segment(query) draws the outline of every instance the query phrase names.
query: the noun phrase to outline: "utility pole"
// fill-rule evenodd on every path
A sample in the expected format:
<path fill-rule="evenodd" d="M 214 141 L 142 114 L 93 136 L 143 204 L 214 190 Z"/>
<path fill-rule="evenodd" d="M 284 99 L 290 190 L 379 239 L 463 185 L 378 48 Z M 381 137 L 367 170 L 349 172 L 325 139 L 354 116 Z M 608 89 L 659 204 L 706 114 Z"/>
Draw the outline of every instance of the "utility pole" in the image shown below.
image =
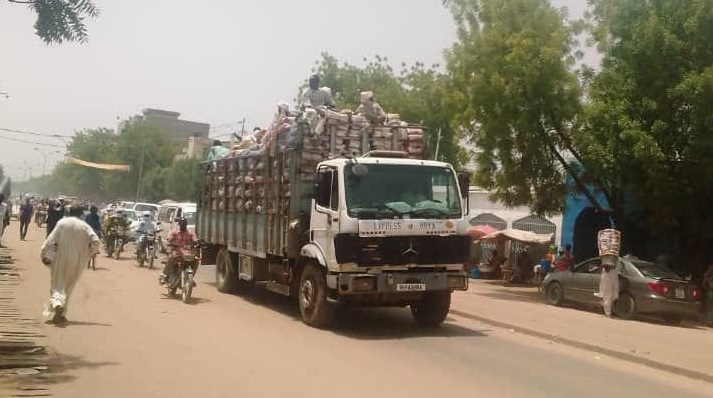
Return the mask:
<path fill-rule="evenodd" d="M 146 144 L 142 146 L 142 151 L 140 160 L 139 171 L 137 187 L 135 203 L 139 201 L 140 191 L 142 179 L 143 166 L 146 148 Z"/>
<path fill-rule="evenodd" d="M 441 128 L 439 128 L 437 138 L 436 148 L 435 153 L 434 160 L 438 160 L 439 149 L 440 145 L 441 135 Z"/>

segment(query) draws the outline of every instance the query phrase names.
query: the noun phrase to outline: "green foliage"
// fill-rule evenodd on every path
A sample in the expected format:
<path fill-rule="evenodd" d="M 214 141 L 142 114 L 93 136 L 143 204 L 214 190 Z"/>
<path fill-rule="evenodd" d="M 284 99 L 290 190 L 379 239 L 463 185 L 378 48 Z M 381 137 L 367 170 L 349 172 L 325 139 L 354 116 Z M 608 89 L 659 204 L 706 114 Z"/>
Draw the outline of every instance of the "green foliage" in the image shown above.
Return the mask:
<path fill-rule="evenodd" d="M 58 165 L 50 177 L 34 179 L 26 184 L 26 189 L 39 191 L 48 195 L 66 194 L 94 200 L 135 199 L 139 187 L 139 198 L 143 200 L 159 200 L 169 198 L 180 200 L 186 200 L 197 196 L 196 182 L 198 170 L 196 161 L 173 161 L 179 150 L 178 146 L 166 140 L 156 128 L 139 121 L 134 121 L 118 135 L 107 129 L 84 130 L 75 134 L 67 148 L 67 154 L 79 159 L 97 163 L 122 164 L 131 166 L 128 172 L 101 170 L 68 163 Z M 141 184 L 138 183 L 141 174 Z"/>
<path fill-rule="evenodd" d="M 709 109 L 713 99 L 713 25 L 713 1 L 677 1 L 591 0 L 594 34 L 604 55 L 601 71 L 592 77 L 589 92 L 591 103 L 587 111 L 585 127 L 575 138 L 593 172 L 603 177 L 620 199 L 623 191 L 631 192 L 642 211 L 636 218 L 645 222 L 642 226 L 658 236 L 670 235 L 674 229 L 692 252 L 703 252 L 707 239 L 713 238 L 713 218 L 708 210 L 713 184 L 713 158 L 709 155 L 713 146 L 713 118 Z"/>
<path fill-rule="evenodd" d="M 576 58 L 574 35 L 579 29 L 579 24 L 566 24 L 564 11 L 556 9 L 546 0 L 453 0 L 444 2 L 452 12 L 458 28 L 458 40 L 447 54 L 447 66 L 452 78 L 452 102 L 457 110 L 455 122 L 478 149 L 475 159 L 477 166 L 476 183 L 493 192 L 493 196 L 512 206 L 529 205 L 535 213 L 553 213 L 561 210 L 565 191 L 564 165 L 556 157 L 558 150 L 566 145 L 563 134 L 573 126 L 580 109 L 581 89 L 576 76 L 572 71 Z"/>
<path fill-rule="evenodd" d="M 361 67 L 346 63 L 340 63 L 334 56 L 324 53 L 313 71 L 321 76 L 321 84 L 331 89 L 338 108 L 356 110 L 360 101 L 360 91 L 373 91 L 377 102 L 389 113 L 398 113 L 403 121 L 421 124 L 425 128 L 427 148 L 433 158 L 439 128 L 442 132 L 438 160 L 450 162 L 457 166 L 463 162 L 464 155 L 457 143 L 456 130 L 450 125 L 453 114 L 448 97 L 448 77 L 438 71 L 438 64 L 428 68 L 421 62 L 409 66 L 402 62 L 401 69 L 396 73 L 386 57 L 376 56 L 373 60 L 364 59 L 365 66 Z"/>
<path fill-rule="evenodd" d="M 47 44 L 60 44 L 64 42 L 78 42 L 83 43 L 87 41 L 88 37 L 85 21 L 86 17 L 93 18 L 99 16 L 99 9 L 89 0 L 7 0 L 12 3 L 27 4 L 30 9 L 37 13 L 37 20 L 35 24 L 36 34 Z"/>
<path fill-rule="evenodd" d="M 152 168 L 144 177 L 142 184 L 142 190 L 146 199 L 153 202 L 157 202 L 168 198 L 179 201 L 188 201 L 193 202 L 197 201 L 202 182 L 199 167 L 200 159 L 180 159 L 174 161 L 170 167 L 160 168 Z"/>

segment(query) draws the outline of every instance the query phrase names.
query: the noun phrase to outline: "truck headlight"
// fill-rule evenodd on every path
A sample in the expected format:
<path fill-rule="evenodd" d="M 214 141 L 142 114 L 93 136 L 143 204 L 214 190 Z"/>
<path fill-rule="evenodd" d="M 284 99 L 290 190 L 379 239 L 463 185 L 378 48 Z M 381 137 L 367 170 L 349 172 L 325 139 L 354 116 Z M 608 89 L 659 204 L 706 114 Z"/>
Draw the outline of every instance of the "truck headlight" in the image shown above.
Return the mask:
<path fill-rule="evenodd" d="M 375 278 L 370 276 L 364 277 L 356 277 L 353 279 L 352 286 L 353 291 L 371 291 L 375 290 L 376 283 L 375 282 Z"/>

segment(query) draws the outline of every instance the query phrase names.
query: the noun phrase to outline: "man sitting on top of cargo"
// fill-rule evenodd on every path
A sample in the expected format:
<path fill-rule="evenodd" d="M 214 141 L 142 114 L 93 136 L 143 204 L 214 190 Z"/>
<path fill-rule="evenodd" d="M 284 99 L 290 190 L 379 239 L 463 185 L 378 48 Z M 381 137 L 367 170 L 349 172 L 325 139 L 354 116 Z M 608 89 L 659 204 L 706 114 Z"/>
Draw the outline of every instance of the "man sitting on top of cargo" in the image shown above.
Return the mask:
<path fill-rule="evenodd" d="M 387 115 L 383 109 L 378 103 L 374 101 L 374 94 L 370 91 L 360 92 L 361 102 L 355 113 L 359 115 L 363 115 L 370 123 L 379 125 L 384 123 L 387 119 Z"/>
<path fill-rule="evenodd" d="M 219 140 L 214 140 L 213 145 L 208 152 L 206 160 L 210 161 L 213 160 L 217 160 L 227 156 L 230 151 L 226 148 L 222 146 L 222 142 Z"/>
<path fill-rule="evenodd" d="M 302 105 L 305 107 L 309 107 L 316 108 L 321 107 L 334 108 L 335 106 L 330 90 L 322 89 L 320 87 L 320 80 L 319 76 L 315 74 L 310 77 L 309 82 L 309 88 L 302 94 Z"/>

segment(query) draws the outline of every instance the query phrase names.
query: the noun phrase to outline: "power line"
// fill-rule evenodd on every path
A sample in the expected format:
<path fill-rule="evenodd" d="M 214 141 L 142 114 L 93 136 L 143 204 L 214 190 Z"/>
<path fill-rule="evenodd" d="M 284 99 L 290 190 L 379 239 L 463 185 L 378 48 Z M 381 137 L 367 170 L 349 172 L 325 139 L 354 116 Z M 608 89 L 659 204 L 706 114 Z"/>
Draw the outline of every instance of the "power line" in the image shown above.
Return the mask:
<path fill-rule="evenodd" d="M 0 139 L 18 142 L 31 144 L 50 147 L 61 148 L 65 149 L 65 147 L 61 145 L 48 143 L 43 143 L 25 140 L 11 137 L 7 137 L 3 136 L 0 135 Z"/>
<path fill-rule="evenodd" d="M 67 138 L 73 138 L 70 136 L 65 136 L 57 134 L 49 134 L 27 131 L 12 129 L 0 127 L 0 131 L 4 131 L 7 132 L 20 134 L 37 136 L 46 137 L 58 138 L 62 139 Z"/>

